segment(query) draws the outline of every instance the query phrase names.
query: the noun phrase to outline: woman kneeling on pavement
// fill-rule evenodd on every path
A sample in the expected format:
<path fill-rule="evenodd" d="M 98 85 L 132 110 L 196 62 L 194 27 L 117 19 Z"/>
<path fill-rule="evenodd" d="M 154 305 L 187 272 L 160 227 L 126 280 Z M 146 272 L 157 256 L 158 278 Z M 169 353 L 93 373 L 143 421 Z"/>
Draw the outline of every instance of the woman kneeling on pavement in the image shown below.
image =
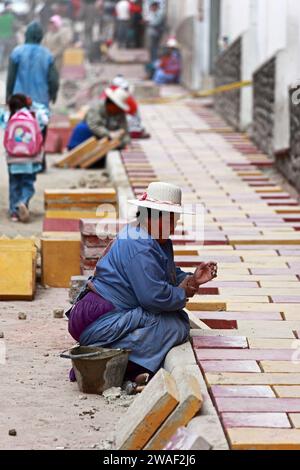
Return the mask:
<path fill-rule="evenodd" d="M 72 150 L 79 145 L 93 136 L 99 139 L 106 137 L 110 139 L 114 139 L 121 129 L 124 131 L 123 137 L 121 139 L 121 148 L 125 148 L 131 141 L 128 131 L 128 126 L 126 117 L 126 113 L 129 109 L 127 102 L 129 96 L 128 92 L 120 88 L 112 90 L 111 88 L 106 89 L 104 98 L 98 103 L 90 107 L 83 121 L 80 122 L 74 129 L 68 144 L 68 150 Z"/>
<path fill-rule="evenodd" d="M 131 349 L 126 379 L 141 385 L 155 374 L 163 364 L 166 354 L 175 346 L 187 341 L 190 329 L 188 314 L 183 310 L 189 298 L 196 294 L 200 286 L 212 280 L 217 274 L 217 265 L 213 262 L 201 264 L 193 274 L 184 272 L 175 266 L 172 242 L 169 237 L 174 234 L 176 225 L 184 211 L 181 201 L 182 194 L 180 188 L 171 184 L 156 182 L 150 184 L 148 190 L 140 200 L 128 201 L 138 207 L 137 221 L 126 226 L 118 235 L 102 258 L 98 261 L 94 276 L 89 280 L 86 288 L 68 314 L 69 320 L 69 333 L 83 346 L 96 346 L 110 348 Z"/>

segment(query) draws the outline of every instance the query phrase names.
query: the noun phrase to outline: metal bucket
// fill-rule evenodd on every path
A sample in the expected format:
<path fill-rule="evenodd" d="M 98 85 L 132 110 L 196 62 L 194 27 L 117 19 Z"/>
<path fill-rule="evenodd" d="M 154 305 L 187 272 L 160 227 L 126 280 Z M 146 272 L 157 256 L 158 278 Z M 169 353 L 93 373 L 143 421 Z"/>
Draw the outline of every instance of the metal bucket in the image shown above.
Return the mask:
<path fill-rule="evenodd" d="M 73 348 L 66 354 L 66 352 L 61 353 L 60 357 L 71 359 L 75 375 L 78 385 L 80 391 L 86 393 L 97 394 L 101 394 L 106 390 L 113 387 L 120 387 L 122 386 L 126 370 L 130 351 L 118 349 L 111 349 L 87 346 L 78 346 Z"/>

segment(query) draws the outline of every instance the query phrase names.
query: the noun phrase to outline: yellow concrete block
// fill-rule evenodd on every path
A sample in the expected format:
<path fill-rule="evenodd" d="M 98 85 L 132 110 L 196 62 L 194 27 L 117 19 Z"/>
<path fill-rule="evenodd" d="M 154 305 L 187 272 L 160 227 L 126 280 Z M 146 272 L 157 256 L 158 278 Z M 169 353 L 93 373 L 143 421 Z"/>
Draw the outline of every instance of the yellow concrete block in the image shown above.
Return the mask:
<path fill-rule="evenodd" d="M 92 189 L 85 188 L 81 189 L 46 189 L 44 192 L 44 198 L 46 203 L 53 202 L 59 203 L 72 204 L 82 202 L 102 203 L 109 202 L 117 202 L 117 197 L 116 190 L 112 188 Z"/>
<path fill-rule="evenodd" d="M 35 294 L 36 282 L 36 256 L 37 252 L 36 248 L 32 246 L 32 243 L 26 244 L 23 247 L 13 241 L 11 245 L 8 240 L 7 245 L 1 243 L 0 252 L 0 300 L 32 300 Z"/>
<path fill-rule="evenodd" d="M 273 388 L 275 393 L 277 397 L 282 398 L 300 398 L 300 385 L 293 385 L 285 386 L 287 385 L 283 385 L 281 386 L 274 386 Z"/>
<path fill-rule="evenodd" d="M 42 257 L 42 282 L 43 284 L 51 287 L 66 288 L 70 286 L 70 277 L 81 274 L 80 267 L 80 242 L 78 239 L 78 234 L 75 234 L 75 239 L 71 240 L 72 239 L 67 240 L 63 238 L 49 239 L 43 237 L 41 241 Z"/>
<path fill-rule="evenodd" d="M 162 425 L 143 450 L 162 450 L 181 426 L 185 427 L 198 412 L 202 406 L 203 400 L 198 379 L 183 369 L 180 368 L 172 374 L 175 379 L 178 391 L 179 391 L 180 403 Z"/>
<path fill-rule="evenodd" d="M 95 218 L 108 218 L 113 219 L 117 216 L 117 211 L 113 213 L 114 212 L 92 211 L 79 211 L 73 210 L 75 211 L 69 210 L 47 210 L 45 214 L 45 217 L 49 219 L 54 218 L 71 219 L 80 220 L 78 219 Z"/>
<path fill-rule="evenodd" d="M 273 373 L 300 373 L 300 365 L 299 356 L 297 362 L 285 361 L 260 361 L 260 363 L 261 367 L 264 372 Z"/>
<path fill-rule="evenodd" d="M 234 450 L 300 450 L 300 429 L 288 429 L 266 428 L 233 428 L 227 430 L 227 432 L 231 447 Z"/>
<path fill-rule="evenodd" d="M 65 66 L 69 66 L 82 65 L 84 62 L 84 50 L 80 48 L 67 48 L 64 53 L 63 58 L 63 63 Z"/>
<path fill-rule="evenodd" d="M 172 412 L 179 403 L 179 395 L 174 378 L 162 368 L 154 377 L 143 391 L 135 400 L 126 413 L 122 417 L 119 423 L 116 438 L 116 445 L 119 450 L 142 450 L 162 424 Z"/>
<path fill-rule="evenodd" d="M 73 240 L 81 241 L 81 234 L 78 232 L 43 232 L 42 235 L 42 239 L 47 239 L 70 240 L 75 241 Z"/>

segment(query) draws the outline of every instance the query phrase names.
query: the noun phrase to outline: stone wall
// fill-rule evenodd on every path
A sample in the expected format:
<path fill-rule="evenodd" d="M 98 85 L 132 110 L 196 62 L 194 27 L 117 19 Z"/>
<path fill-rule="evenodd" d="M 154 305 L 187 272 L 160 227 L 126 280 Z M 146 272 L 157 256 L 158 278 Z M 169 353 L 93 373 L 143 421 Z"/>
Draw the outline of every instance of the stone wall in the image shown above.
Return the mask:
<path fill-rule="evenodd" d="M 276 63 L 276 58 L 274 57 L 262 65 L 253 75 L 253 114 L 252 137 L 254 142 L 262 151 L 272 155 L 273 151 L 274 122 L 275 110 L 275 97 Z"/>
<path fill-rule="evenodd" d="M 290 90 L 290 151 L 283 151 L 276 159 L 277 166 L 280 170 L 295 187 L 300 191 L 300 86 L 297 87 Z"/>
<path fill-rule="evenodd" d="M 229 48 L 220 55 L 216 62 L 215 71 L 215 85 L 218 86 L 226 85 L 235 82 L 239 82 L 241 79 L 242 39 L 238 38 Z M 240 89 L 230 91 L 218 94 L 215 98 L 215 109 L 227 122 L 235 128 L 239 130 L 240 124 L 240 117 L 241 95 Z"/>

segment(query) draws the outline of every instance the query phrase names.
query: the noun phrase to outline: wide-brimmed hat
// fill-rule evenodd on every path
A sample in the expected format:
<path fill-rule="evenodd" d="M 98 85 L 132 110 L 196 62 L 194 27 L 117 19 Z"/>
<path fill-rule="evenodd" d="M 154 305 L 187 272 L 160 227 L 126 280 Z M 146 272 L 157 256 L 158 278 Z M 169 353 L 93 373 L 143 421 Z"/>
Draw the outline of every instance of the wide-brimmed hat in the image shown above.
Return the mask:
<path fill-rule="evenodd" d="M 129 97 L 129 93 L 125 90 L 123 88 L 119 88 L 115 89 L 107 88 L 105 91 L 106 96 L 115 104 L 121 109 L 125 112 L 129 112 L 129 106 L 127 102 L 127 101 Z"/>
<path fill-rule="evenodd" d="M 149 186 L 146 192 L 139 199 L 133 200 L 129 200 L 128 202 L 133 205 L 140 207 L 144 207 L 156 210 L 163 212 L 167 212 L 179 214 L 187 213 L 188 214 L 194 214 L 194 211 L 185 211 L 182 202 L 182 192 L 181 188 L 175 185 L 167 183 L 161 182 L 152 182 Z"/>

